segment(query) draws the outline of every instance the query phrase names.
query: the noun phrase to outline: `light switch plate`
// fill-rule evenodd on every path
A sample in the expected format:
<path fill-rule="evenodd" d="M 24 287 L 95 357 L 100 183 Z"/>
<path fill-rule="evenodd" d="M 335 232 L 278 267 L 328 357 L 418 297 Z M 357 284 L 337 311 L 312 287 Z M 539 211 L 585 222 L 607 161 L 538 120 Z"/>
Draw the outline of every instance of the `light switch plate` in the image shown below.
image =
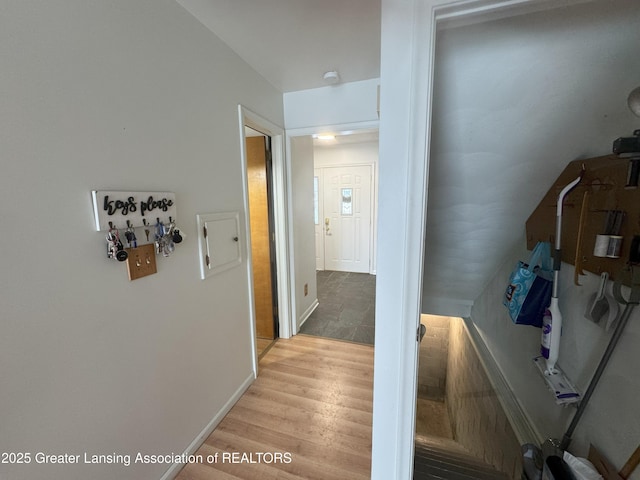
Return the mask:
<path fill-rule="evenodd" d="M 157 273 L 156 257 L 154 244 L 148 244 L 135 248 L 127 248 L 126 250 L 128 254 L 127 263 L 128 274 L 131 281 L 153 274 Z"/>

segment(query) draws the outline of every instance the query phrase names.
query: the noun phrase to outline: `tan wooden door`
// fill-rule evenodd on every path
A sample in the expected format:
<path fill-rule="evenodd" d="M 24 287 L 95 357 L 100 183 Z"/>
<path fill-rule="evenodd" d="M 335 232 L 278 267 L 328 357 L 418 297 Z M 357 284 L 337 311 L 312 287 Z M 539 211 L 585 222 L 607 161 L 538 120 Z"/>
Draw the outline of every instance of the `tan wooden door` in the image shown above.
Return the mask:
<path fill-rule="evenodd" d="M 269 339 L 275 338 L 275 328 L 271 262 L 269 218 L 268 183 L 266 159 L 265 136 L 246 137 L 250 227 L 251 231 L 251 244 L 255 309 L 257 337 Z"/>

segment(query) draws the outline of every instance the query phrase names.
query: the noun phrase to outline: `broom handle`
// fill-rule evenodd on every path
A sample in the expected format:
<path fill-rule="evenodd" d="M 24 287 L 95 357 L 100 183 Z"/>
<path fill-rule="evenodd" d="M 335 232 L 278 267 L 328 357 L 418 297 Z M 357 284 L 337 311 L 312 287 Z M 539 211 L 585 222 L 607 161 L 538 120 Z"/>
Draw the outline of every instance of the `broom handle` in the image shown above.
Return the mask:
<path fill-rule="evenodd" d="M 640 463 L 640 446 L 638 446 L 635 451 L 630 457 L 622 469 L 620 470 L 619 475 L 625 480 L 632 474 L 635 469 Z"/>
<path fill-rule="evenodd" d="M 633 310 L 637 303 L 627 303 L 614 332 L 599 364 L 573 418 L 569 427 L 564 435 L 559 447 L 564 451 L 567 449 L 571 441 L 571 437 L 578 423 L 584 412 L 605 368 L 606 367 L 621 336 L 629 318 Z"/>

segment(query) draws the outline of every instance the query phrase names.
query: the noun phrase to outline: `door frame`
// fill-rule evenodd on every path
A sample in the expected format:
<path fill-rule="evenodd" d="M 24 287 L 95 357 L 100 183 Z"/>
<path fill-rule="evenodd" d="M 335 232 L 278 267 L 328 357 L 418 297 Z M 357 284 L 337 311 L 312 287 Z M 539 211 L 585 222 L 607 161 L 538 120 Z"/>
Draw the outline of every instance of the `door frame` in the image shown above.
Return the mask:
<path fill-rule="evenodd" d="M 316 229 L 320 229 L 320 233 L 316 232 L 316 251 L 320 250 L 321 253 L 322 269 L 318 268 L 318 258 L 316 258 L 316 271 L 324 271 L 325 267 L 324 237 L 324 201 L 323 188 L 324 190 L 323 173 L 322 168 L 316 168 L 314 164 L 314 181 L 316 177 L 318 180 L 317 188 L 318 188 L 317 194 L 318 224 L 314 226 Z M 319 247 L 318 243 L 322 244 Z"/>
<path fill-rule="evenodd" d="M 247 233 L 244 247 L 247 253 L 247 264 L 250 318 L 252 339 L 251 337 L 254 377 L 258 375 L 258 358 L 256 346 L 256 326 L 255 303 L 251 249 L 251 232 L 249 214 L 248 178 L 245 125 L 271 138 L 274 228 L 275 232 L 276 273 L 277 279 L 278 328 L 279 338 L 289 338 L 292 334 L 292 330 L 291 273 L 289 259 L 290 248 L 289 235 L 289 207 L 287 199 L 287 194 L 289 182 L 288 167 L 285 160 L 284 135 L 284 129 L 276 125 L 242 105 L 238 105 L 238 111 L 243 187 L 244 228 Z"/>
<path fill-rule="evenodd" d="M 544 0 L 382 0 L 381 56 L 380 125 L 380 205 L 378 221 L 386 227 L 378 231 L 378 248 L 385 254 L 378 257 L 376 312 L 376 353 L 374 361 L 374 391 L 371 480 L 407 480 L 413 477 L 413 471 L 418 349 L 417 331 L 420 321 L 425 230 L 427 226 L 428 177 L 430 158 L 432 97 L 434 80 L 434 64 L 437 27 L 458 26 L 585 2 L 590 0 L 567 0 L 563 2 Z"/>

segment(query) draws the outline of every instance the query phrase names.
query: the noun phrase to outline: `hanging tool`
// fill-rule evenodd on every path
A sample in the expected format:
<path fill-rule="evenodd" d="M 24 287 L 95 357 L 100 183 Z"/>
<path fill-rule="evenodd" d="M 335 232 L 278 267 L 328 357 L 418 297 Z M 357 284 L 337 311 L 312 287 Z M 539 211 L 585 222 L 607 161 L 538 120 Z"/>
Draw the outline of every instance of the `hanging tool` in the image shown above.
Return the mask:
<path fill-rule="evenodd" d="M 578 229 L 576 247 L 574 277 L 574 281 L 575 285 L 580 286 L 579 279 L 579 275 L 585 275 L 585 274 L 582 268 L 582 249 L 583 237 L 587 219 L 590 190 L 586 190 L 583 197 Z"/>
<path fill-rule="evenodd" d="M 606 295 L 606 288 L 609 275 L 606 271 L 601 274 L 600 286 L 597 293 L 594 293 L 590 298 L 587 305 L 587 309 L 585 312 L 585 317 L 597 324 L 608 314 L 610 309 L 609 300 Z"/>
<path fill-rule="evenodd" d="M 619 474 L 625 480 L 632 474 L 635 469 L 640 463 L 640 447 L 639 445 L 620 471 Z"/>

